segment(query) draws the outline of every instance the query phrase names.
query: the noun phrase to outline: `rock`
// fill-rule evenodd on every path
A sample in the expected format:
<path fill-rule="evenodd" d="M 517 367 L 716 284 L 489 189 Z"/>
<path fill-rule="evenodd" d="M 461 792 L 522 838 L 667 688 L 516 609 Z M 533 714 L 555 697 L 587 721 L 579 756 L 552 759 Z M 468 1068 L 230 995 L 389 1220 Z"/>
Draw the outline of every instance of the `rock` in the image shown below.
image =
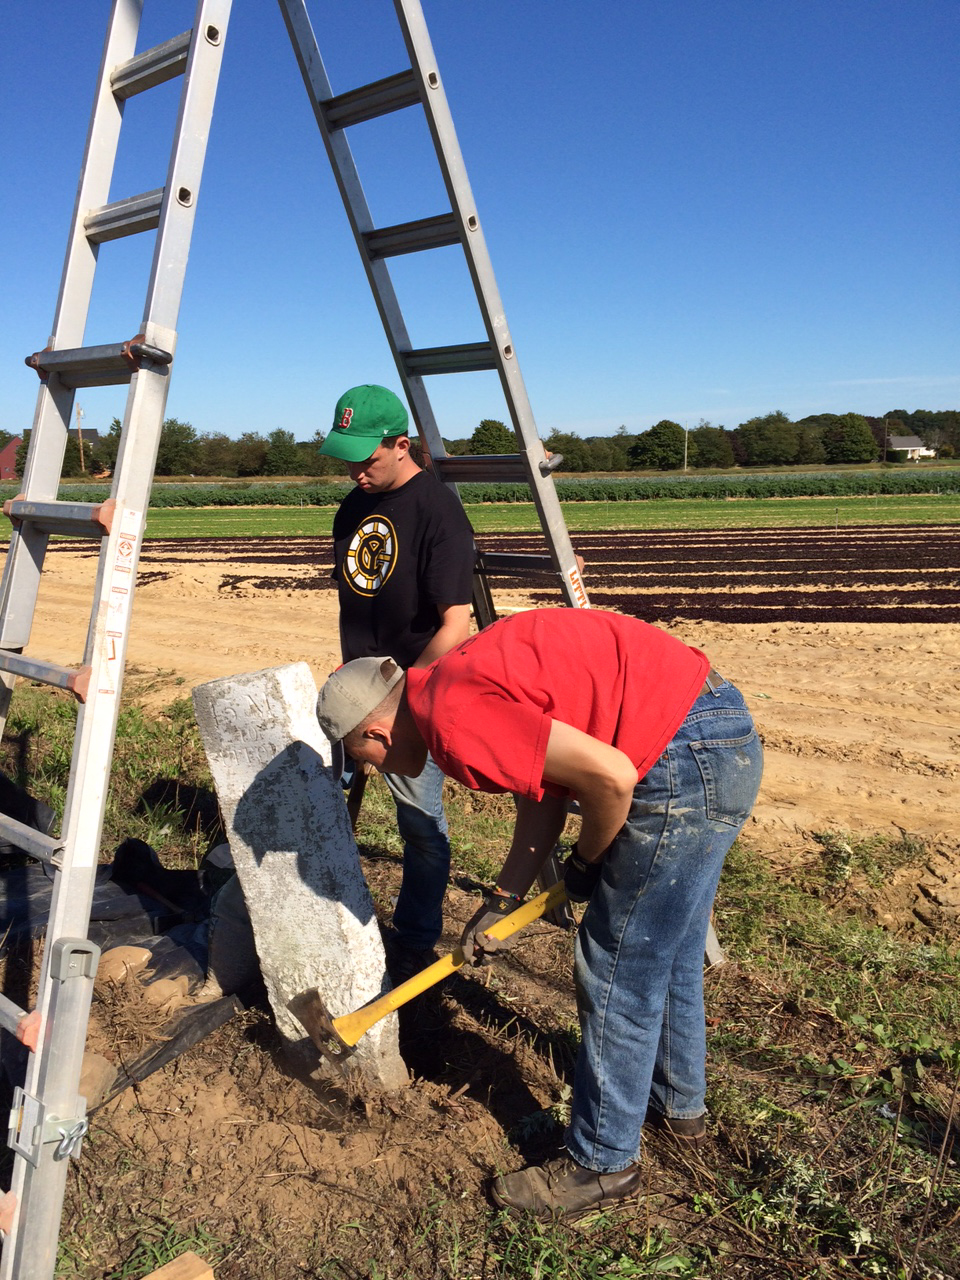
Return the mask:
<path fill-rule="evenodd" d="M 101 1055 L 90 1051 L 85 1051 L 83 1055 L 81 1076 L 78 1092 L 86 1101 L 88 1110 L 95 1108 L 102 1102 L 116 1079 L 117 1071 L 115 1065 Z"/>
<path fill-rule="evenodd" d="M 213 681 L 192 690 L 197 720 L 218 795 L 231 850 L 251 923 L 262 972 L 279 1032 L 302 1067 L 315 1067 L 318 1053 L 288 1008 L 289 1000 L 316 987 L 332 1018 L 351 1012 L 389 990 L 383 946 L 372 900 L 362 873 L 342 790 L 331 768 L 331 749 L 316 720 L 317 688 L 306 662 Z M 406 1086 L 409 1077 L 399 1052 L 396 1014 L 391 1014 L 364 1036 L 351 1062 L 371 1080 L 387 1090 Z"/>
<path fill-rule="evenodd" d="M 104 983 L 122 984 L 128 977 L 138 975 L 146 968 L 151 958 L 151 953 L 147 948 L 123 945 L 112 948 L 101 955 L 94 987 L 99 989 Z"/>
<path fill-rule="evenodd" d="M 187 999 L 189 991 L 189 980 L 182 976 L 177 978 L 164 978 L 144 985 L 143 992 L 145 998 L 151 1005 L 176 1007 Z"/>

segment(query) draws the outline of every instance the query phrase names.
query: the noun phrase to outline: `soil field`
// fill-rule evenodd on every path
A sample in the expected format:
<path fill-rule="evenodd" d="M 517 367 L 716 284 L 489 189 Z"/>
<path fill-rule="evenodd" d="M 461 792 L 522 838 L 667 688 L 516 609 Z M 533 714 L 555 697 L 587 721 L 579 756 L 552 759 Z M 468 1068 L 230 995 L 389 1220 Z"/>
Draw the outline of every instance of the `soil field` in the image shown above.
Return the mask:
<path fill-rule="evenodd" d="M 960 532 L 959 525 L 751 531 L 577 534 L 590 601 L 664 626 L 706 651 L 717 668 L 744 689 L 763 733 L 766 751 L 765 781 L 753 824 L 755 838 L 773 857 L 785 857 L 812 832 L 827 827 L 895 835 L 898 828 L 935 841 L 950 857 L 960 848 Z M 336 602 L 329 537 L 303 538 L 148 540 L 144 545 L 129 653 L 130 664 L 142 673 L 157 673 L 152 700 L 158 706 L 205 680 L 293 661 L 306 660 L 320 682 L 339 662 Z M 66 664 L 80 661 L 96 556 L 56 546 L 48 558 L 31 653 Z M 499 610 L 558 604 L 556 580 L 545 575 L 493 583 Z M 537 534 L 501 534 L 481 539 L 483 551 L 543 552 Z"/>
<path fill-rule="evenodd" d="M 76 1262 L 70 1276 L 144 1275 L 118 1266 L 171 1222 L 200 1245 L 210 1231 L 217 1278 L 511 1276 L 512 1236 L 489 1236 L 503 1265 L 458 1256 L 467 1230 L 474 1241 L 490 1229 L 483 1187 L 490 1173 L 540 1155 L 558 1140 L 542 1108 L 561 1108 L 573 1061 L 569 1030 L 575 1019 L 568 936 L 546 927 L 532 930 L 511 959 L 484 976 L 458 975 L 445 989 L 436 1027 L 404 1041 L 419 1083 L 400 1097 L 337 1097 L 289 1079 L 267 1016 L 254 1009 L 98 1113 L 68 1194 L 67 1244 Z M 880 927 L 915 930 L 920 939 L 955 935 L 960 902 L 960 526 L 705 533 L 577 534 L 592 603 L 656 622 L 708 653 L 716 669 L 743 688 L 763 734 L 767 764 L 759 803 L 741 843 L 791 877 L 816 860 L 818 831 L 915 836 L 923 841 L 921 861 L 897 871 L 863 903 Z M 204 680 L 293 661 L 306 660 L 320 681 L 339 661 L 329 538 L 147 541 L 128 657 L 132 668 L 153 679 L 149 700 L 159 708 Z M 618 1219 L 634 1253 L 657 1225 L 691 1240 L 702 1230 L 688 1209 L 694 1192 L 717 1187 L 725 1169 L 738 1168 L 740 1137 L 721 1123 L 721 1143 L 698 1165 L 650 1144 L 650 1195 Z M 80 661 L 95 565 L 93 556 L 57 546 L 49 557 L 30 654 L 68 664 Z M 156 1016 L 133 991 L 101 991 L 90 1043 L 116 1059 L 132 1052 L 121 1036 L 146 1036 Z M 786 1006 L 729 965 L 710 980 L 711 1026 L 728 1025 L 753 1008 L 758 1024 Z M 559 602 L 554 583 L 547 578 L 494 585 L 500 612 Z M 477 884 L 459 876 L 448 891 L 442 949 L 451 950 L 476 903 Z M 376 901 L 386 914 L 399 877 L 398 860 L 378 854 L 363 861 Z M 724 1277 L 748 1280 L 784 1275 L 779 1258 L 747 1254 L 725 1264 Z M 484 537 L 483 550 L 543 550 L 532 536 Z M 810 1121 L 809 1158 L 837 1138 Z M 768 1031 L 774 1041 L 788 1032 L 780 1021 Z M 589 1227 L 570 1246 L 589 1245 Z"/>
<path fill-rule="evenodd" d="M 679 613 L 703 620 L 735 623 L 776 622 L 960 622 L 960 525 L 891 528 L 795 529 L 745 531 L 577 534 L 576 547 L 587 563 L 586 578 L 594 607 L 612 608 L 656 623 Z M 220 592 L 333 590 L 325 580 L 332 562 L 329 538 L 303 538 L 276 544 L 280 540 L 200 539 L 146 543 L 143 581 L 158 583 L 169 579 L 157 561 L 197 559 L 235 569 L 222 575 Z M 520 553 L 543 551 L 538 534 L 501 534 L 482 538 L 481 550 Z M 555 603 L 554 578 L 546 574 L 522 579 L 537 603 Z"/>

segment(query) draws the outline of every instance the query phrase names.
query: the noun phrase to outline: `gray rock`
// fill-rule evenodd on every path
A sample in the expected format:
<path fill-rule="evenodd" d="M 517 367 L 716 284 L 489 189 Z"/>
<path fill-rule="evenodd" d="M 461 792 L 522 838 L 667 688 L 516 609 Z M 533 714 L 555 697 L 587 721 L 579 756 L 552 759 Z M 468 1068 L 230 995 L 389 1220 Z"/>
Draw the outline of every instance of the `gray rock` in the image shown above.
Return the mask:
<path fill-rule="evenodd" d="M 234 861 L 249 915 L 261 968 L 279 1032 L 302 1063 L 317 1064 L 317 1052 L 287 1007 L 290 998 L 316 987 L 332 1018 L 353 1011 L 389 990 L 384 952 L 371 896 L 363 876 L 339 780 L 332 775 L 330 746 L 316 721 L 317 688 L 307 664 L 299 663 L 213 681 L 192 690 L 197 720 L 217 791 Z M 399 1053 L 396 1014 L 389 1015 L 363 1037 L 351 1062 L 371 1080 L 388 1090 L 405 1086 L 409 1077 Z"/>

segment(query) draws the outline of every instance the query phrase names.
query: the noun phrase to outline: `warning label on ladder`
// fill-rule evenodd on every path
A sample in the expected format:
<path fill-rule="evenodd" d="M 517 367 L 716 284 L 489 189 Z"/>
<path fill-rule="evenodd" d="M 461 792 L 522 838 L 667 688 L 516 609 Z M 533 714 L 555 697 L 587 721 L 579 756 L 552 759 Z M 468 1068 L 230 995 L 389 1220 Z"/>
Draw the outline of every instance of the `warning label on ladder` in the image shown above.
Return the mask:
<path fill-rule="evenodd" d="M 105 624 L 99 648 L 100 660 L 97 685 L 98 693 L 115 696 L 119 686 L 132 605 L 133 582 L 139 544 L 142 534 L 142 511 L 124 508 L 121 515 L 113 561 L 110 568 L 111 578 L 108 595 Z"/>

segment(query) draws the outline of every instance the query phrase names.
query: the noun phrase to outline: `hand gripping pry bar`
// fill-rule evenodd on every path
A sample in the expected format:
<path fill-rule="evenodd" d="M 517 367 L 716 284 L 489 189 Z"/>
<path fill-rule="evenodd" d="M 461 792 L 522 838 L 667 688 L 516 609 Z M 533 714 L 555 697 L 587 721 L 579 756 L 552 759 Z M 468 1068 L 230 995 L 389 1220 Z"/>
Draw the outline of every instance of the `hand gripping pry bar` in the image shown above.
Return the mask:
<path fill-rule="evenodd" d="M 460 945 L 453 952 L 435 962 L 406 981 L 352 1013 L 331 1018 L 316 988 L 300 993 L 289 1001 L 287 1007 L 303 1026 L 321 1055 L 343 1072 L 362 1036 L 383 1018 L 463 966 L 468 960 Z M 489 937 L 504 940 L 567 900 L 563 882 L 558 883 L 498 921 L 485 931 Z"/>

